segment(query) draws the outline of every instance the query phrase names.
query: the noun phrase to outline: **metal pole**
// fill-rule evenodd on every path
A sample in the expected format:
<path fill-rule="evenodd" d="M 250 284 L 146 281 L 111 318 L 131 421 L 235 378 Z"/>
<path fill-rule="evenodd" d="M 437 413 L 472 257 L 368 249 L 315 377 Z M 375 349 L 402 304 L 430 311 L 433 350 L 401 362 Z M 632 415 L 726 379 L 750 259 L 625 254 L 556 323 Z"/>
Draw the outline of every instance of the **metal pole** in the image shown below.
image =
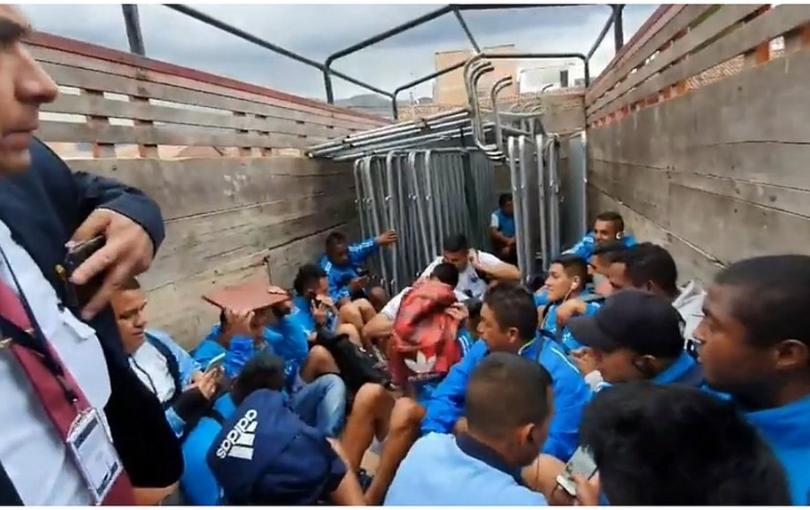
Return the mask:
<path fill-rule="evenodd" d="M 480 53 L 481 50 L 459 10 L 457 6 L 452 10 L 462 28 L 470 41 L 476 53 Z"/>
<path fill-rule="evenodd" d="M 617 14 L 617 10 L 614 8 L 612 8 L 611 14 L 596 39 L 592 46 L 586 55 L 586 57 L 589 61 L 602 42 L 608 31 L 613 24 Z"/>
<path fill-rule="evenodd" d="M 623 19 L 622 15 L 624 6 L 623 4 L 612 5 L 615 14 L 614 17 L 614 35 L 615 51 L 618 52 L 622 48 L 624 44 L 623 23 Z"/>
<path fill-rule="evenodd" d="M 125 22 L 127 36 L 131 52 L 141 56 L 145 56 L 145 46 L 139 21 L 138 6 L 133 4 L 122 4 L 122 8 Z"/>

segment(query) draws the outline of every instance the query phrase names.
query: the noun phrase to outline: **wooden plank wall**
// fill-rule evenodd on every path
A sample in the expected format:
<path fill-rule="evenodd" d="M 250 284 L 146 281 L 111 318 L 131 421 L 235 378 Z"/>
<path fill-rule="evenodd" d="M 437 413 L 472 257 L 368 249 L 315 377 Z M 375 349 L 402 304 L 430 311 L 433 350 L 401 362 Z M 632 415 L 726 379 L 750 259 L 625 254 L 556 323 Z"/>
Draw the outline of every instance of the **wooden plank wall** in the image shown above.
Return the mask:
<path fill-rule="evenodd" d="M 384 120 L 275 91 L 46 34 L 35 34 L 29 42 L 31 51 L 64 92 L 54 103 L 44 106 L 38 136 L 62 153 L 72 169 L 111 177 L 145 191 L 161 205 L 168 233 L 152 267 L 141 279 L 149 294 L 150 325 L 170 332 L 181 343 L 190 348 L 205 334 L 219 313 L 200 299 L 211 288 L 265 275 L 264 258 L 270 257 L 274 283 L 289 287 L 298 267 L 321 254 L 326 235 L 334 229 L 356 232 L 353 182 L 350 165 L 286 155 L 335 137 L 386 124 Z"/>
<path fill-rule="evenodd" d="M 810 5 L 782 5 L 771 8 L 765 5 L 663 6 L 653 17 L 664 19 L 615 60 L 586 94 L 589 168 L 588 203 L 591 216 L 605 209 L 617 210 L 624 215 L 631 231 L 643 240 L 661 243 L 669 248 L 678 263 L 682 277 L 708 282 L 719 267 L 742 258 L 773 253 L 810 253 L 810 173 L 806 162 L 810 161 L 810 33 Z"/>

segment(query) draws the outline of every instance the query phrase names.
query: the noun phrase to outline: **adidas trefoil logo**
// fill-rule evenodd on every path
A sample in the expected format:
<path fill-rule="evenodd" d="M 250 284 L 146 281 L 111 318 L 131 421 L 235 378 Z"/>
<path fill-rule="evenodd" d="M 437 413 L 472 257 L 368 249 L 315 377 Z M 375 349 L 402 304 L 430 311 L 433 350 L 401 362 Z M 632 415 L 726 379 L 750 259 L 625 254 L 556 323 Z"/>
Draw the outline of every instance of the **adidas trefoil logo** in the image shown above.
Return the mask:
<path fill-rule="evenodd" d="M 406 359 L 404 361 L 409 370 L 417 374 L 422 374 L 430 372 L 434 369 L 436 362 L 436 356 L 434 355 L 427 359 L 422 351 L 417 351 L 416 360 Z"/>
<path fill-rule="evenodd" d="M 227 435 L 220 445 L 216 453 L 217 457 L 223 459 L 227 456 L 248 460 L 252 460 L 254 450 L 253 446 L 257 424 L 257 413 L 255 409 L 250 409 L 244 415 Z"/>

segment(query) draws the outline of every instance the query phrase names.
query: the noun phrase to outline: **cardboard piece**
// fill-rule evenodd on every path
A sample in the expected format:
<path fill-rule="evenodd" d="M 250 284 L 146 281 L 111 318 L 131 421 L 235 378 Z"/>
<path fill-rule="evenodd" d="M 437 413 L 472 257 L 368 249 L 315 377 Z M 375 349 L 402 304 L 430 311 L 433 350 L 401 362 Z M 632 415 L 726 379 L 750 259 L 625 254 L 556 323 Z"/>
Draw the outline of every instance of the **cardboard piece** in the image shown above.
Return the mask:
<path fill-rule="evenodd" d="M 269 284 L 263 279 L 258 279 L 235 285 L 214 290 L 204 295 L 202 299 L 222 309 L 228 309 L 238 311 L 263 309 L 291 299 L 289 294 L 269 293 Z"/>

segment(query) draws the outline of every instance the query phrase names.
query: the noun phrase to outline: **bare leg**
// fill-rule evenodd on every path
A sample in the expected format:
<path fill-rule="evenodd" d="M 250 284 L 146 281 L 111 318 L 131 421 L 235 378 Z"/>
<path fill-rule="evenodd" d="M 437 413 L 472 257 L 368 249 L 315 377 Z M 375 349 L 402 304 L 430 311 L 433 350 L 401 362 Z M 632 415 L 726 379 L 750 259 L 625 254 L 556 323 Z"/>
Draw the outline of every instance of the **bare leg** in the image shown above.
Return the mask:
<path fill-rule="evenodd" d="M 377 312 L 381 311 L 387 302 L 388 301 L 388 297 L 385 291 L 382 287 L 376 286 L 370 289 L 368 293 L 369 300 Z"/>
<path fill-rule="evenodd" d="M 362 332 L 365 324 L 368 320 L 364 320 L 364 315 L 361 309 L 360 301 L 364 301 L 370 308 L 371 304 L 364 300 L 358 300 L 358 301 L 347 303 L 342 306 L 339 311 L 341 324 L 349 324 L 353 326 L 357 332 Z M 361 336 L 360 339 L 364 348 L 370 348 L 371 343 Z"/>
<path fill-rule="evenodd" d="M 366 503 L 361 487 L 353 469 L 348 462 L 346 454 L 338 440 L 328 439 L 334 450 L 347 466 L 347 471 L 338 487 L 330 495 L 330 499 L 333 504 L 340 506 L 364 506 Z"/>
<path fill-rule="evenodd" d="M 359 299 L 352 302 L 358 307 L 361 314 L 363 320 L 363 324 L 369 322 L 377 313 L 377 311 L 372 304 L 368 299 Z M 359 329 L 362 331 L 362 328 Z"/>
<path fill-rule="evenodd" d="M 330 352 L 324 347 L 320 345 L 315 345 L 310 350 L 306 360 L 300 371 L 302 379 L 307 383 L 311 382 L 316 378 L 321 375 L 329 373 L 339 373 L 340 371 L 334 358 Z"/>
<path fill-rule="evenodd" d="M 364 453 L 371 445 L 375 436 L 382 441 L 388 433 L 392 410 L 395 404 L 395 398 L 380 385 L 368 383 L 362 386 L 356 394 L 352 410 L 341 438 L 341 443 L 346 454 L 350 466 L 354 469 L 359 469 Z"/>
<path fill-rule="evenodd" d="M 421 422 L 425 414 L 425 410 L 414 400 L 403 396 L 395 402 L 391 415 L 388 435 L 383 445 L 378 466 L 373 480 L 366 493 L 366 499 L 369 505 L 381 505 L 400 463 L 404 459 L 411 447 L 418 437 Z"/>

